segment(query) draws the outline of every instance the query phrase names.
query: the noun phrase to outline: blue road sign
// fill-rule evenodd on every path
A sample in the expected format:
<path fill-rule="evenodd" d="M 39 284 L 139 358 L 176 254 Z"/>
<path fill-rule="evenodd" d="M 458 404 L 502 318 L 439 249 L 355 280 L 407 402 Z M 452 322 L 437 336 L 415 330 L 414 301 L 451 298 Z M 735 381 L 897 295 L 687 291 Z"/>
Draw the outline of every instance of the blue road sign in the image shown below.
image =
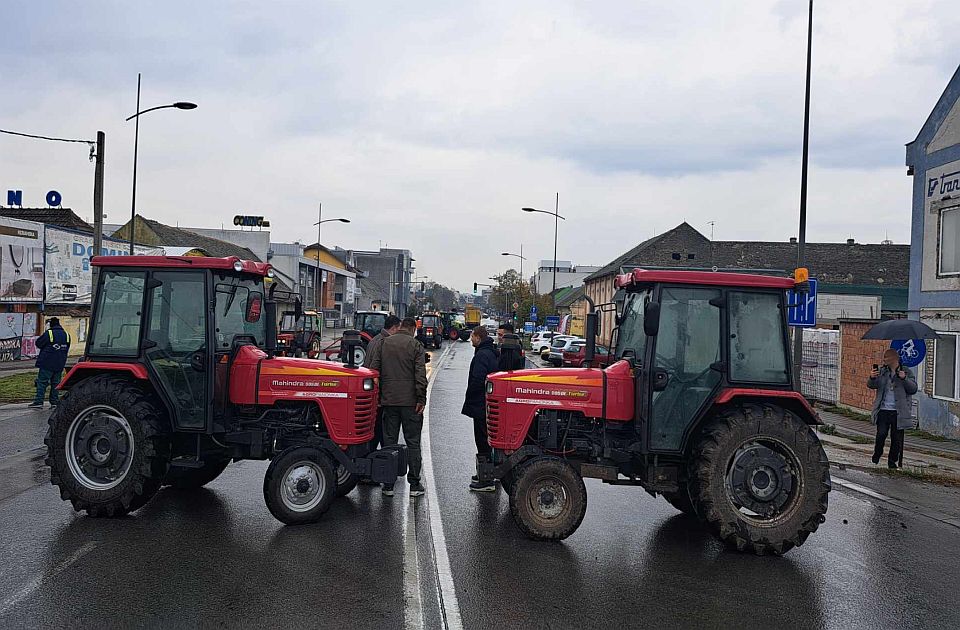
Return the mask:
<path fill-rule="evenodd" d="M 530 319 L 534 322 L 538 321 L 538 317 L 536 313 L 532 313 L 530 316 Z"/>
<path fill-rule="evenodd" d="M 532 305 L 530 311 L 530 317 L 532 320 L 536 320 L 538 314 L 538 310 L 536 306 Z"/>
<path fill-rule="evenodd" d="M 560 322 L 560 316 L 547 316 L 544 323 L 548 326 L 555 326 L 553 327 L 559 326 Z"/>
<path fill-rule="evenodd" d="M 913 339 L 911 340 L 893 340 L 890 347 L 898 352 L 902 364 L 907 367 L 915 367 L 924 361 L 926 354 L 926 342 L 922 339 Z"/>
<path fill-rule="evenodd" d="M 528 334 L 532 334 L 534 331 L 535 325 L 533 321 L 528 321 L 524 323 L 524 333 Z"/>
<path fill-rule="evenodd" d="M 818 283 L 816 279 L 812 278 L 809 281 L 809 292 L 797 294 L 794 290 L 787 290 L 787 305 L 796 305 L 788 308 L 788 324 L 792 326 L 805 327 L 813 327 L 816 325 L 817 313 L 817 289 Z"/>

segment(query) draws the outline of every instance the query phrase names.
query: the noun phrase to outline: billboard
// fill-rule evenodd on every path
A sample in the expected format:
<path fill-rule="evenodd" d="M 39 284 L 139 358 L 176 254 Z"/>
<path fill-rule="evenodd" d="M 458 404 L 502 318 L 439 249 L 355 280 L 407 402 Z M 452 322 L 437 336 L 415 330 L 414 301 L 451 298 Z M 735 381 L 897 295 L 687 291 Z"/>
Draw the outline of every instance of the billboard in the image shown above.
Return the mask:
<path fill-rule="evenodd" d="M 44 267 L 43 244 L 43 224 L 7 218 L 0 218 L 0 302 L 41 302 L 43 298 Z"/>
<path fill-rule="evenodd" d="M 90 304 L 92 292 L 92 275 L 90 261 L 93 250 L 93 237 L 89 234 L 47 226 L 46 231 L 45 242 L 46 262 L 45 274 L 46 288 L 46 302 L 53 304 Z M 124 255 L 129 254 L 129 243 L 104 237 L 102 244 L 101 255 L 107 256 Z M 163 249 L 137 245 L 134 250 L 137 255 L 163 255 Z"/>

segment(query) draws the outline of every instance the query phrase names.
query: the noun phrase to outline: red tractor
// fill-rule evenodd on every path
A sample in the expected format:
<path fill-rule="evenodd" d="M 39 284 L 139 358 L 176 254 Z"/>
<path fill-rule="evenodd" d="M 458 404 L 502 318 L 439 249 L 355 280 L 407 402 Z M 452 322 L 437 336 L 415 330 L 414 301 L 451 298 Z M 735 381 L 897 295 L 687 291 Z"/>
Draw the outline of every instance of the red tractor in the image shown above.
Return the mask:
<path fill-rule="evenodd" d="M 390 484 L 406 470 L 405 451 L 392 447 L 370 452 L 377 409 L 377 372 L 360 367 L 305 359 L 277 357 L 276 304 L 265 290 L 265 280 L 273 274 L 269 265 L 232 258 L 118 256 L 92 258 L 100 273 L 84 358 L 66 376 L 59 387 L 67 393 L 50 418 L 45 442 L 52 483 L 60 488 L 61 497 L 91 516 L 120 516 L 144 506 L 162 485 L 195 489 L 213 480 L 233 461 L 248 459 L 271 460 L 262 487 L 267 506 L 274 516 L 286 524 L 314 522 L 327 510 L 333 498 L 348 493 L 362 476 Z M 360 342 L 355 331 L 344 338 L 348 350 Z"/>
<path fill-rule="evenodd" d="M 480 475 L 498 477 L 509 494 L 512 514 L 519 528 L 534 539 L 562 539 L 575 532 L 584 517 L 587 500 L 583 477 L 594 477 L 608 484 L 640 486 L 651 494 L 660 494 L 678 509 L 699 519 L 721 540 L 739 550 L 779 555 L 802 543 L 824 522 L 831 485 L 828 460 L 813 428 L 820 419 L 797 389 L 791 365 L 785 292 L 798 284 L 787 278 L 720 272 L 638 270 L 618 276 L 616 286 L 625 292 L 625 302 L 616 305 L 615 355 L 609 367 L 513 371 L 491 375 L 487 381 L 488 433 L 494 451 L 491 465 L 480 464 Z M 587 318 L 586 364 L 594 362 L 598 315 L 592 311 Z"/>
<path fill-rule="evenodd" d="M 354 328 L 359 331 L 360 342 L 353 345 L 349 355 L 345 351 L 341 340 L 337 340 L 322 351 L 328 360 L 338 360 L 345 363 L 351 358 L 355 364 L 363 364 L 368 344 L 383 329 L 388 313 L 383 311 L 357 311 L 354 315 Z"/>
<path fill-rule="evenodd" d="M 322 319 L 316 311 L 300 311 L 300 303 L 298 299 L 296 311 L 285 311 L 279 323 L 278 344 L 278 354 L 285 356 L 305 357 L 313 359 L 320 358 L 322 351 Z"/>

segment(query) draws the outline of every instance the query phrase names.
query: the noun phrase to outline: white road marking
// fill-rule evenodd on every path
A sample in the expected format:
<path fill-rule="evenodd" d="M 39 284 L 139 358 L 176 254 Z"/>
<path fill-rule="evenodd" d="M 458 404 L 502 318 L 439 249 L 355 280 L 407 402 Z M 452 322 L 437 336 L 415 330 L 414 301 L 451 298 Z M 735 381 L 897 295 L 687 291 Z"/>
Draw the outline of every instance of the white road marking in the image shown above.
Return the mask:
<path fill-rule="evenodd" d="M 424 476 L 426 480 L 426 494 L 429 510 L 433 549 L 441 616 L 446 630 L 462 630 L 463 625 L 447 550 L 440 511 L 435 478 L 432 466 L 429 412 L 430 414 L 430 396 L 435 380 L 431 378 L 427 393 L 427 404 L 424 413 L 424 425 L 421 443 Z M 456 342 L 452 342 L 447 348 L 436 363 L 435 373 L 439 373 L 439 366 L 447 357 Z"/>
<path fill-rule="evenodd" d="M 917 514 L 960 529 L 960 519 L 955 518 L 937 511 L 919 508 L 856 483 L 835 477 L 833 477 L 832 482 L 850 490 L 860 493 L 869 497 L 902 509 L 910 513 Z"/>
<path fill-rule="evenodd" d="M 28 597 L 42 585 L 46 582 L 53 579 L 99 545 L 99 541 L 89 541 L 80 547 L 72 554 L 53 567 L 49 572 L 44 575 L 39 576 L 30 581 L 21 588 L 2 601 L 0 601 L 0 615 L 4 614 L 20 602 Z"/>
<path fill-rule="evenodd" d="M 403 578 L 404 586 L 404 627 L 408 630 L 423 630 L 424 624 L 422 600 L 421 596 L 419 562 L 417 544 L 415 505 L 413 501 L 409 501 L 403 514 L 402 525 L 404 544 Z"/>

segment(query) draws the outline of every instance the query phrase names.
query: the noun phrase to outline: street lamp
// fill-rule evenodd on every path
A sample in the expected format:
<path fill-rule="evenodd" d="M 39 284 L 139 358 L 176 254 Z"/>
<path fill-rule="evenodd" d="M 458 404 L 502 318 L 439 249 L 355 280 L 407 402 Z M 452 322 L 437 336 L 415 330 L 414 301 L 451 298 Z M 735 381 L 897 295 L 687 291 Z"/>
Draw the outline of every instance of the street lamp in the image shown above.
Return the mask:
<path fill-rule="evenodd" d="M 527 259 L 523 255 L 523 247 L 521 243 L 519 254 L 507 252 L 502 252 L 501 256 L 512 256 L 518 258 L 520 261 L 520 271 L 521 281 L 525 280 L 524 279 L 523 272 L 523 261 Z"/>
<path fill-rule="evenodd" d="M 167 108 L 174 108 L 182 110 L 191 110 L 197 108 L 197 104 L 191 102 L 179 101 L 171 104 L 152 107 L 141 111 L 140 106 L 141 74 L 138 72 L 138 80 L 136 113 L 126 118 L 127 123 L 132 119 L 136 119 L 135 126 L 135 136 L 132 192 L 130 234 L 130 255 L 134 254 L 135 225 L 136 221 L 136 194 L 137 172 L 139 117 L 149 112 Z"/>
<path fill-rule="evenodd" d="M 553 287 L 552 292 L 556 291 L 557 254 L 558 219 L 566 219 L 558 213 L 559 203 L 559 192 L 556 195 L 556 201 L 555 212 L 551 212 L 527 207 L 522 208 L 523 212 L 540 213 L 554 216 L 555 220 L 554 256 L 553 273 Z"/>
<path fill-rule="evenodd" d="M 318 206 L 318 222 L 313 224 L 318 227 L 318 240 L 316 254 L 316 262 L 315 291 L 319 289 L 319 293 L 315 297 L 316 306 L 322 311 L 322 300 L 323 290 L 322 277 L 320 269 L 320 253 L 322 245 L 321 234 L 321 224 L 329 222 L 333 222 L 350 223 L 350 220 L 345 218 L 322 219 L 322 202 Z"/>

